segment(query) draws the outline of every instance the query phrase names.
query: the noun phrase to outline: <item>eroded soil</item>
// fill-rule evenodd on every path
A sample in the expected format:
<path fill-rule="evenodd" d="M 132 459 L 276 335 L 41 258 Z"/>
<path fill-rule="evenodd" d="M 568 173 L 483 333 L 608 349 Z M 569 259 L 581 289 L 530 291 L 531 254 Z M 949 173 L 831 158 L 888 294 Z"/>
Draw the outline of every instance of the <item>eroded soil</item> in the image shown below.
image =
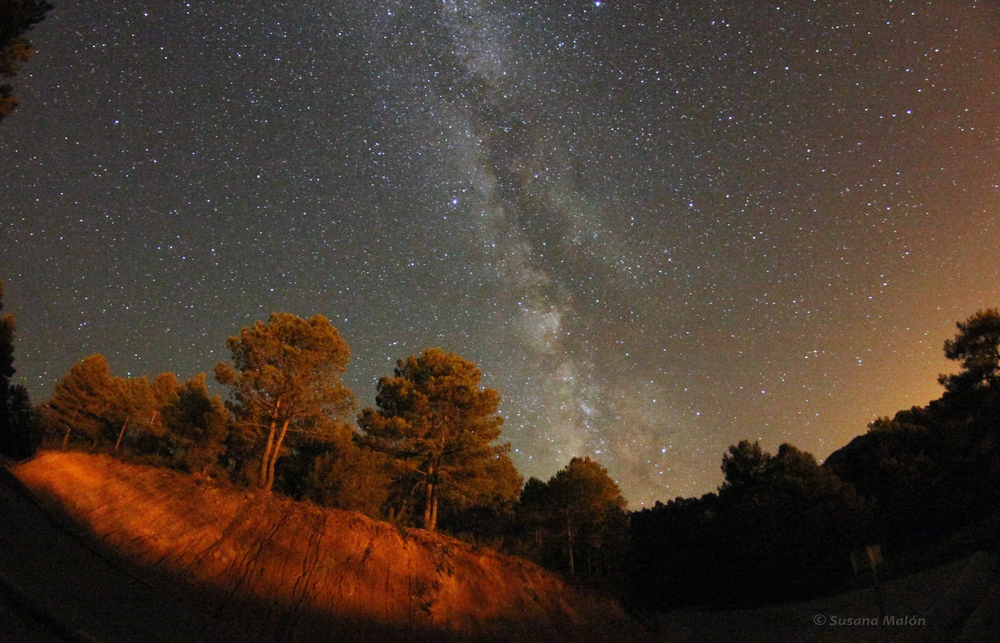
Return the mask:
<path fill-rule="evenodd" d="M 160 469 L 126 464 L 104 455 L 46 452 L 12 470 L 39 501 L 65 518 L 71 529 L 79 530 L 154 586 L 194 604 L 212 620 L 272 641 L 419 639 L 437 640 L 494 639 L 547 640 L 574 638 L 623 620 L 612 602 L 586 597 L 535 565 L 423 530 L 401 530 L 354 513 L 331 510 L 262 493 L 212 487 L 196 478 Z"/>
<path fill-rule="evenodd" d="M 885 584 L 880 598 L 869 588 L 804 603 L 752 610 L 685 610 L 627 618 L 609 601 L 579 593 L 535 565 L 421 530 L 403 531 L 354 513 L 332 511 L 259 493 L 217 488 L 191 477 L 160 469 L 128 465 L 108 457 L 73 453 L 45 453 L 8 471 L 0 467 L 0 641 L 482 641 L 808 641 L 979 641 L 995 639 L 1000 627 L 1000 569 L 996 552 L 979 552 L 971 557 Z M 905 621 L 884 624 L 882 613 Z"/>

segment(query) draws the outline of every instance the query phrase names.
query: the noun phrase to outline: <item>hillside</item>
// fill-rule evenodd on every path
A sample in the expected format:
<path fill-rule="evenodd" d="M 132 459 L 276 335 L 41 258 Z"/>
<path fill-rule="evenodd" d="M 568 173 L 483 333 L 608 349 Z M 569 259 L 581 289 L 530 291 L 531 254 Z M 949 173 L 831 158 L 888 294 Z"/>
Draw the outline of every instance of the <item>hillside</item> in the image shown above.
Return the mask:
<path fill-rule="evenodd" d="M 253 635 L 265 640 L 371 640 L 400 639 L 455 640 L 493 638 L 531 640 L 578 638 L 621 618 L 612 604 L 581 595 L 547 572 L 530 563 L 422 530 L 401 530 L 354 513 L 330 510 L 265 494 L 213 487 L 198 479 L 161 469 L 126 464 L 104 455 L 47 452 L 11 469 L 33 496 L 74 529 L 84 533 L 121 564 L 176 601 L 196 608 L 237 637 Z"/>
<path fill-rule="evenodd" d="M 842 619 L 878 619 L 877 601 L 870 588 L 796 604 L 749 610 L 683 610 L 626 620 L 614 606 L 576 592 L 545 571 L 529 563 L 421 530 L 402 531 L 353 513 L 326 510 L 260 493 L 216 488 L 191 477 L 160 469 L 125 464 L 109 457 L 74 453 L 43 453 L 33 460 L 0 473 L 0 641 L 286 641 L 375 640 L 659 641 L 970 641 L 984 640 L 1000 621 L 1000 574 L 995 553 L 982 553 L 884 585 L 885 614 L 917 621 L 885 626 L 847 625 Z"/>
<path fill-rule="evenodd" d="M 29 493 L 7 469 L 0 467 L 0 642 L 66 641 L 81 642 L 106 641 L 239 641 L 251 639 L 229 629 L 183 600 L 170 596 L 99 553 L 40 508 Z"/>

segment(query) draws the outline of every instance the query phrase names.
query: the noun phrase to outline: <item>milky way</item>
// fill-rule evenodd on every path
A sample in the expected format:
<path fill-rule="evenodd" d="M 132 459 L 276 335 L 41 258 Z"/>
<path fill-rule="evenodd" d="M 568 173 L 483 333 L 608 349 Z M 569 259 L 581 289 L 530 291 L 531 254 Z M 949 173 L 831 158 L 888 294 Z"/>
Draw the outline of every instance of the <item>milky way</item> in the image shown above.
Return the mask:
<path fill-rule="evenodd" d="M 504 398 L 505 431 L 521 473 L 548 478 L 574 455 L 590 455 L 609 468 L 633 506 L 714 489 L 724 449 L 741 438 L 759 438 L 769 451 L 787 441 L 822 458 L 864 430 L 868 421 L 938 396 L 942 342 L 975 309 L 998 305 L 1000 219 L 1000 20 L 995 6 L 968 2 L 818 3 L 374 2 L 285 6 L 101 1 L 90 7 L 58 6 L 32 35 L 38 52 L 16 80 L 25 100 L 17 113 L 0 124 L 0 266 L 8 309 L 19 317 L 18 374 L 39 402 L 76 359 L 103 352 L 119 375 L 210 371 L 237 329 L 276 310 L 329 316 L 353 349 L 350 384 L 364 405 L 396 359 L 438 345 L 475 360 Z"/>
<path fill-rule="evenodd" d="M 632 302 L 645 298 L 633 285 L 644 271 L 660 267 L 656 258 L 644 257 L 640 247 L 629 247 L 608 222 L 600 198 L 583 190 L 573 164 L 574 134 L 566 131 L 564 95 L 586 78 L 560 75 L 533 61 L 531 46 L 508 23 L 509 18 L 484 3 L 445 3 L 427 12 L 433 19 L 420 23 L 419 39 L 429 44 L 417 54 L 407 45 L 416 38 L 406 23 L 413 9 L 385 9 L 386 21 L 399 20 L 381 31 L 395 35 L 387 50 L 403 57 L 378 57 L 395 102 L 423 105 L 434 126 L 409 118 L 408 109 L 393 110 L 394 116 L 418 133 L 422 146 L 438 148 L 434 166 L 423 179 L 431 184 L 448 186 L 458 225 L 469 230 L 496 285 L 497 323 L 508 336 L 492 370 L 511 388 L 519 388 L 528 403 L 516 411 L 520 432 L 532 447 L 517 449 L 554 467 L 574 454 L 612 457 L 623 463 L 648 457 L 651 448 L 669 436 L 667 393 L 653 381 L 634 381 L 637 373 L 621 339 L 639 326 Z"/>

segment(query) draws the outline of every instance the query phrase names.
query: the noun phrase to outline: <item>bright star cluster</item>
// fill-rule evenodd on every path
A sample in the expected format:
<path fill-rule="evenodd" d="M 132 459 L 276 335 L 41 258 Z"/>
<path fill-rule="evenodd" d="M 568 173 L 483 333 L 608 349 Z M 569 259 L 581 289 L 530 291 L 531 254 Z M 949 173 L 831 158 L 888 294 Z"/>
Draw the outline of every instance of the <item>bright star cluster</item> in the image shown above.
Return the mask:
<path fill-rule="evenodd" d="M 936 374 L 951 369 L 940 351 L 955 322 L 1000 301 L 1000 9 L 987 2 L 612 2 L 369 1 L 341 4 L 101 2 L 59 4 L 31 35 L 37 52 L 16 81 L 23 105 L 0 126 L 0 277 L 6 282 L 5 306 L 18 317 L 17 376 L 41 402 L 74 361 L 95 352 L 105 353 L 117 375 L 208 372 L 225 354 L 225 338 L 275 310 L 329 316 L 353 349 L 350 384 L 363 404 L 372 404 L 375 381 L 401 357 L 438 345 L 474 360 L 504 397 L 505 434 L 521 473 L 547 478 L 577 455 L 590 455 L 608 468 L 633 506 L 711 491 L 722 480 L 718 465 L 728 444 L 758 437 L 768 451 L 787 441 L 821 458 L 859 434 L 870 420 L 939 396 Z"/>

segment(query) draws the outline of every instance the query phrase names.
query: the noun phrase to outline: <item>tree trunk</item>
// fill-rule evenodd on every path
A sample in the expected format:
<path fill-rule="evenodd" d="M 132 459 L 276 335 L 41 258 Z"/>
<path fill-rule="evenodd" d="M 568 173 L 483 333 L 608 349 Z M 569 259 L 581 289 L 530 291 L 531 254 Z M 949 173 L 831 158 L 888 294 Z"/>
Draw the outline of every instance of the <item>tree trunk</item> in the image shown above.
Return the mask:
<path fill-rule="evenodd" d="M 436 495 L 435 482 L 435 471 L 432 464 L 428 469 L 426 480 L 425 493 L 424 522 L 424 528 L 430 531 L 434 531 L 435 527 L 432 521 L 432 508 L 433 500 Z"/>
<path fill-rule="evenodd" d="M 570 574 L 575 575 L 574 555 L 573 548 L 573 536 L 571 528 L 570 517 L 568 509 L 566 512 L 566 516 L 568 551 Z"/>
<path fill-rule="evenodd" d="M 443 455 L 447 441 L 447 432 L 441 434 L 439 442 L 438 453 L 435 455 L 432 463 L 428 465 L 428 487 L 426 496 L 424 528 L 432 532 L 436 531 L 437 511 L 438 507 L 439 487 L 438 481 Z"/>
<path fill-rule="evenodd" d="M 267 473 L 267 478 L 265 490 L 271 491 L 273 486 L 275 465 L 276 461 L 280 455 L 280 449 L 289 427 L 290 419 L 286 419 L 283 424 L 281 431 L 276 440 L 270 456 Z"/>
<path fill-rule="evenodd" d="M 61 450 L 65 451 L 67 447 L 70 434 L 75 423 L 78 414 L 78 410 L 74 410 L 73 418 L 67 426 L 67 430 L 63 440 Z"/>
<path fill-rule="evenodd" d="M 118 451 L 128 424 L 128 417 L 126 417 L 115 445 L 114 450 L 117 454 Z"/>
<path fill-rule="evenodd" d="M 268 437 L 265 449 L 262 458 L 260 473 L 257 482 L 257 486 L 261 488 L 265 488 L 268 468 L 268 464 L 271 454 L 275 434 L 276 424 L 276 420 L 272 419 L 269 429 Z"/>

